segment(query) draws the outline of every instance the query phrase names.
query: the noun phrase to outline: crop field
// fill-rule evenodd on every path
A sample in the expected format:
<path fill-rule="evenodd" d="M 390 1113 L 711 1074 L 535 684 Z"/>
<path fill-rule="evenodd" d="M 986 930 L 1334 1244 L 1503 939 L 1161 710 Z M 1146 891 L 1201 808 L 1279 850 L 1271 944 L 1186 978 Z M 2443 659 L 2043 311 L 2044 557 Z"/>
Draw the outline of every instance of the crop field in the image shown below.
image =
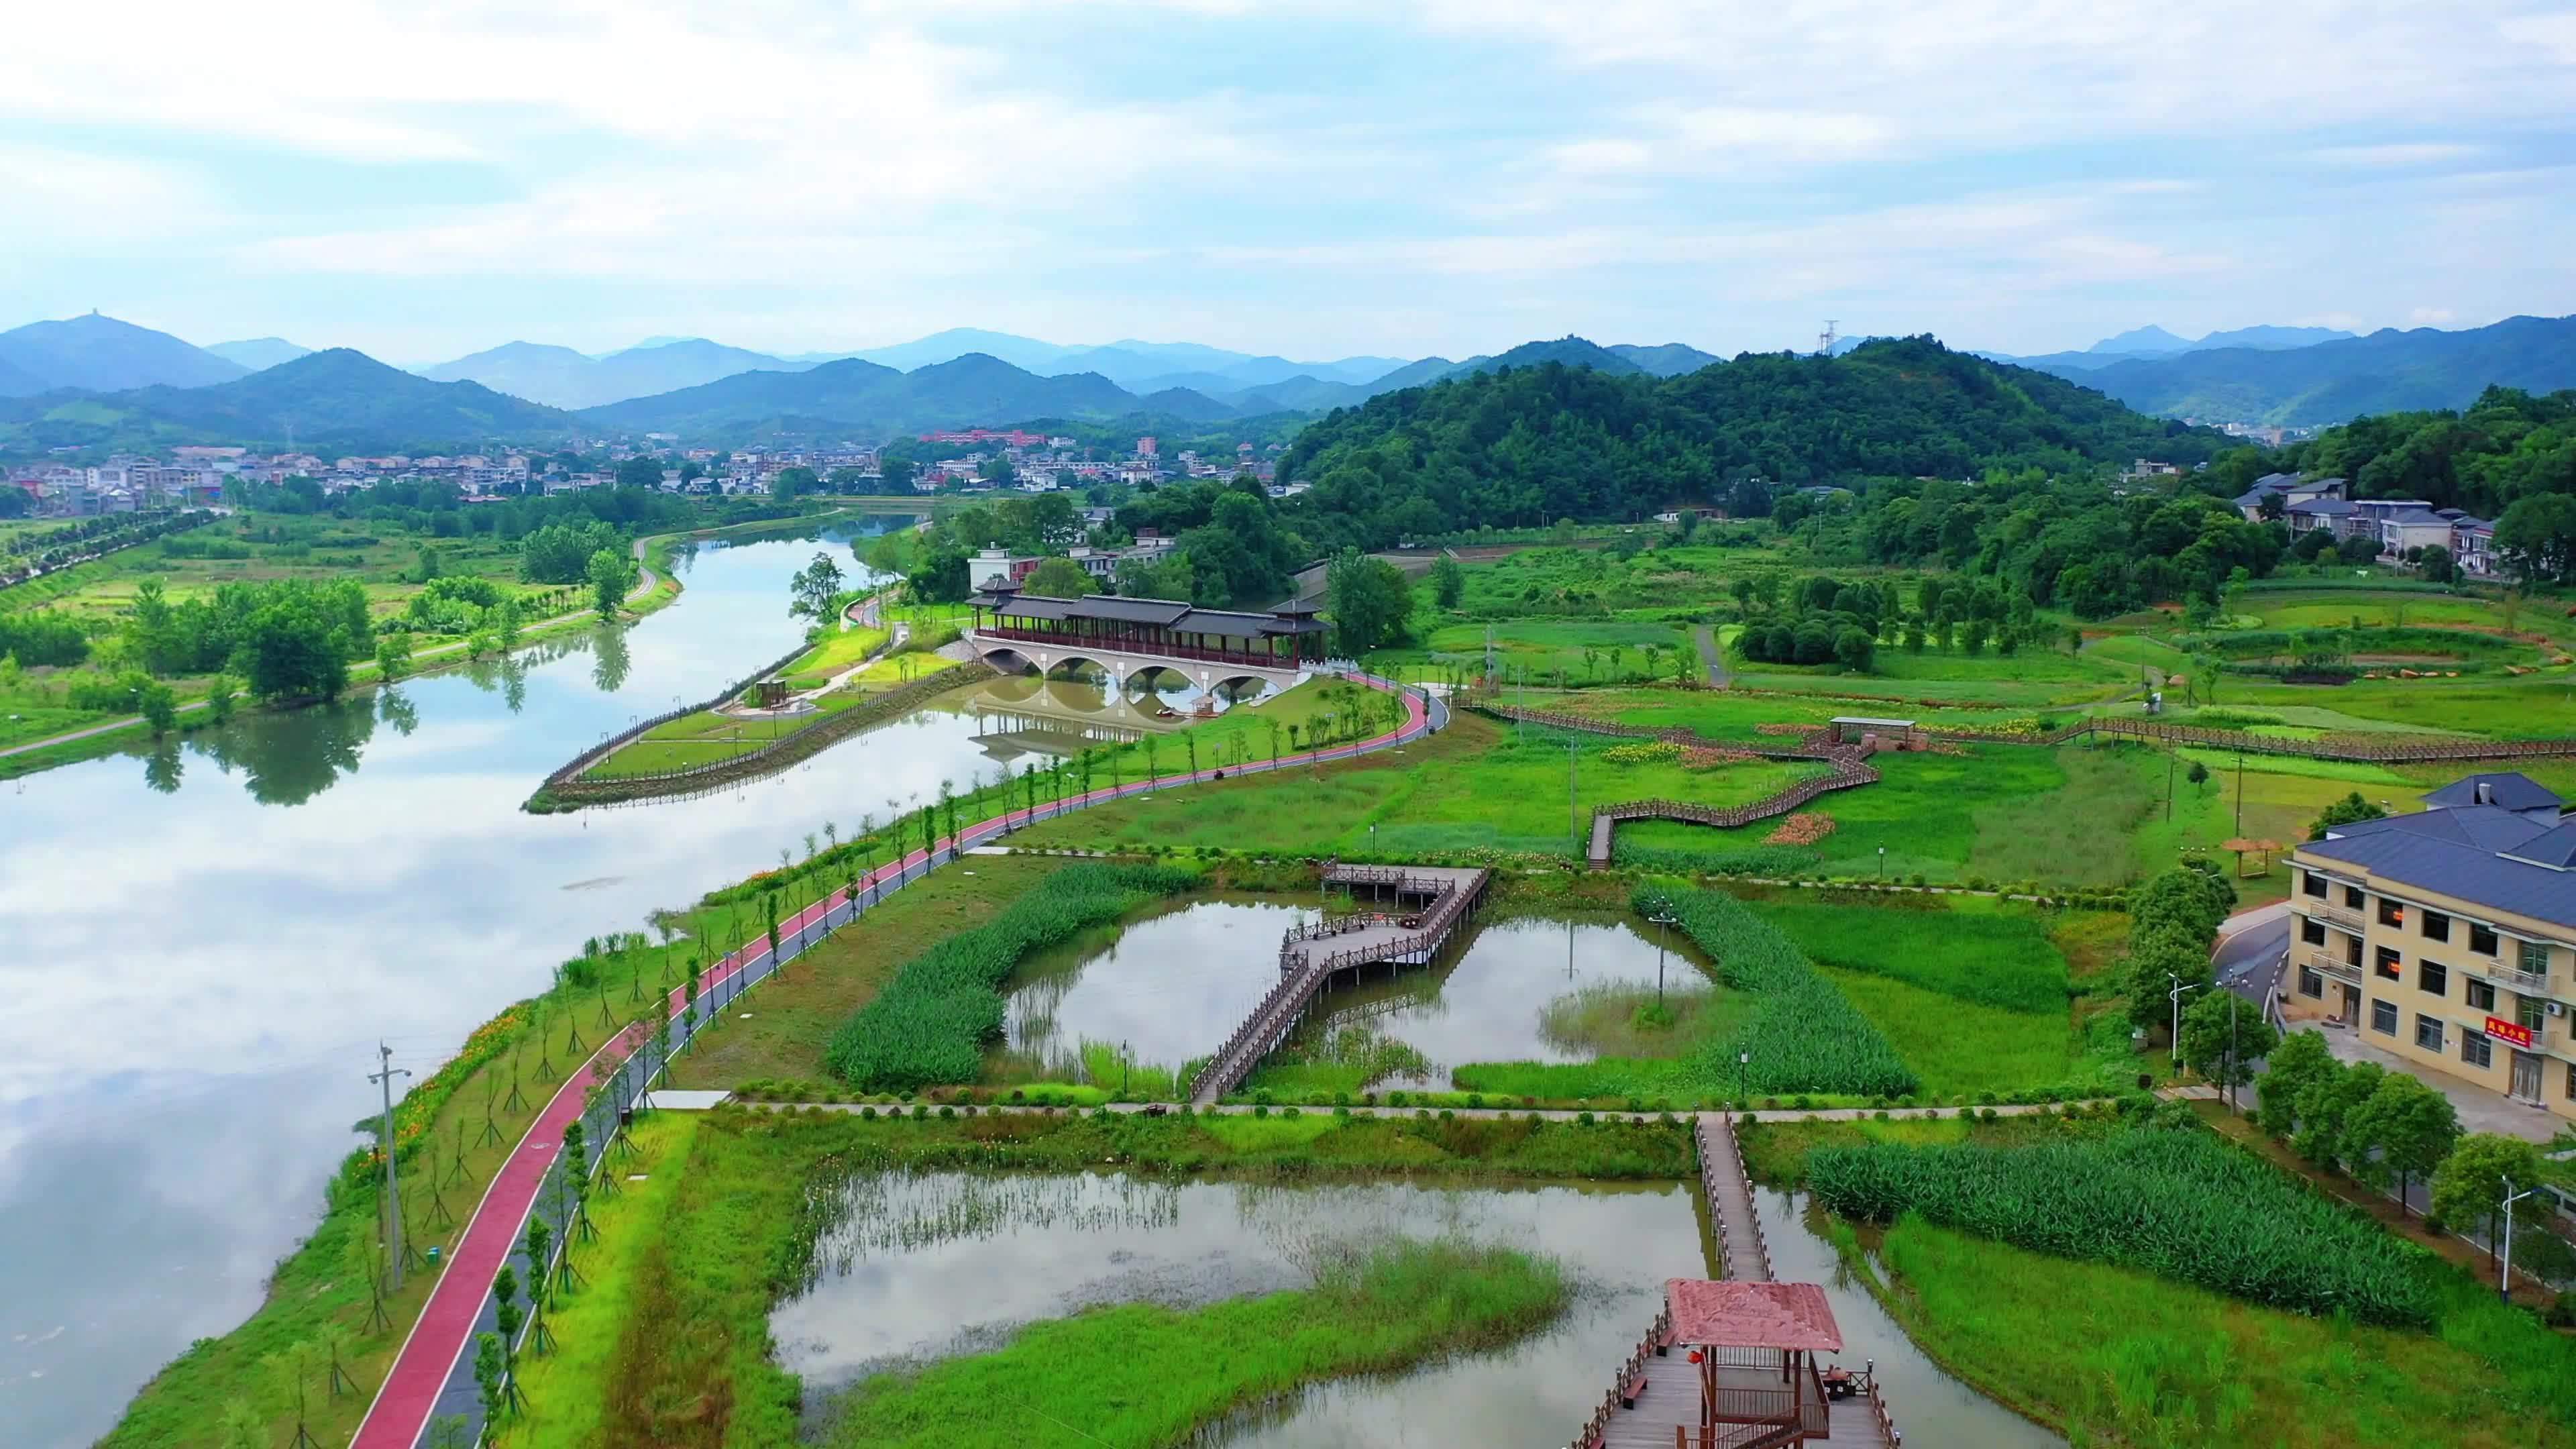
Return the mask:
<path fill-rule="evenodd" d="M 1750 903 L 1756 914 L 1789 936 L 1812 962 L 1891 977 L 1961 1000 L 2029 1012 L 2063 1012 L 2067 997 L 2067 964 L 2049 938 L 2050 923 L 2039 912 L 1978 897 L 1899 896 L 1881 900 L 1826 901 L 1805 898 L 1812 893 L 1767 892 Z"/>
<path fill-rule="evenodd" d="M 2277 1308 L 2402 1327 L 2428 1327 L 2437 1311 L 2424 1253 L 2257 1159 L 2194 1127 L 2130 1129 L 2093 1140 L 2015 1148 L 1870 1146 L 1818 1148 L 1806 1155 L 1806 1184 L 1822 1206 L 1843 1217 L 1887 1224 L 1910 1212 L 1942 1225 L 2059 1256 L 2141 1269 Z"/>
<path fill-rule="evenodd" d="M 2537 1442 L 2533 1418 L 2550 1407 L 2470 1348 L 2441 1336 L 2283 1312 L 2134 1269 L 2064 1259 L 1973 1236 L 1905 1215 L 1874 1240 L 1878 1260 L 1891 1277 L 1881 1292 L 1911 1336 L 1978 1385 L 2094 1441 L 2169 1446 L 2322 1442 L 2372 1449 L 2410 1449 L 2423 1443 L 2426 1423 L 2441 1424 L 2443 1443 L 2465 1449 L 2503 1449 Z"/>

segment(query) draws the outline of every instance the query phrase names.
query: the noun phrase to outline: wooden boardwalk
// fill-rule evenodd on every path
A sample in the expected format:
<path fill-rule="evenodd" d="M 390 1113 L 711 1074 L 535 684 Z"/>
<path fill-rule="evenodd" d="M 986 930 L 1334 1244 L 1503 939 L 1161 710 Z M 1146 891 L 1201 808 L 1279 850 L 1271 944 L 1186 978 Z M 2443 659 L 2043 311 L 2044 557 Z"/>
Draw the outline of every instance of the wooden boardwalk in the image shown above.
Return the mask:
<path fill-rule="evenodd" d="M 1191 1082 L 1190 1099 L 1194 1106 L 1207 1107 L 1240 1085 L 1262 1058 L 1277 1047 L 1311 1007 L 1333 974 L 1374 964 L 1426 965 L 1479 903 L 1491 873 L 1482 869 L 1346 866 L 1337 863 L 1326 868 L 1324 881 L 1386 897 L 1394 909 L 1346 914 L 1288 933 L 1277 958 L 1281 979 Z"/>
<path fill-rule="evenodd" d="M 1771 1424 L 1735 1424 L 1701 1429 L 1701 1390 L 1696 1368 L 1681 1354 L 1670 1354 L 1669 1319 L 1661 1313 L 1634 1353 L 1614 1372 L 1611 1390 L 1568 1449 L 1765 1449 L 1802 1443 L 1894 1449 L 1901 1442 L 1887 1415 L 1883 1396 L 1873 1381 L 1857 1396 L 1830 1407 L 1821 1429 Z M 1692 1128 L 1699 1154 L 1701 1184 L 1718 1244 L 1721 1274 L 1728 1279 L 1770 1281 L 1774 1275 L 1730 1113 L 1698 1113 Z M 1722 1363 L 1715 1373 L 1720 1389 L 1758 1395 L 1779 1390 L 1778 1367 L 1738 1366 Z"/>

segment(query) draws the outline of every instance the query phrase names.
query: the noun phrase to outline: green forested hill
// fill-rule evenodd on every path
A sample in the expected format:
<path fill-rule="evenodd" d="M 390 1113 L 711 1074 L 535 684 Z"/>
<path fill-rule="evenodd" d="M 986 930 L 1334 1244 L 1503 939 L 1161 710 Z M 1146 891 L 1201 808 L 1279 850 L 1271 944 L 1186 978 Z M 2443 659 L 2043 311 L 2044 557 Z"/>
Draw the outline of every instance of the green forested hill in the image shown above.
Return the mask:
<path fill-rule="evenodd" d="M 1283 459 L 1282 475 L 1313 482 L 1317 508 L 1367 519 L 1372 541 L 1480 524 L 1527 527 L 1560 518 L 1635 518 L 1677 501 L 1722 501 L 1737 480 L 1757 476 L 1788 485 L 1876 477 L 1966 477 L 1994 467 L 2076 470 L 2145 456 L 2189 465 L 2229 446 L 2223 435 L 2141 415 L 2095 392 L 2043 373 L 1994 364 L 1920 338 L 1876 341 L 1836 358 L 1755 353 L 1668 379 L 1553 364 L 1468 375 L 1382 396 L 1309 425 Z"/>

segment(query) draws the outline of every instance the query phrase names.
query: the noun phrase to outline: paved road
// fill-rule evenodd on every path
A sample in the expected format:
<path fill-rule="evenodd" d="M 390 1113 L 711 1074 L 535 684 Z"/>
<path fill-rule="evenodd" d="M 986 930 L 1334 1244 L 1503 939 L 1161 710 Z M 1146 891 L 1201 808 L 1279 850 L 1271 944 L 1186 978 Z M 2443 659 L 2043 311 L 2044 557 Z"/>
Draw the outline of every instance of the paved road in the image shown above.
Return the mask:
<path fill-rule="evenodd" d="M 2220 939 L 2211 956 L 2218 983 L 2261 1006 L 2269 993 L 2283 988 L 2284 954 L 2289 946 L 2291 917 L 2286 901 L 2242 913 L 2222 923 Z"/>
<path fill-rule="evenodd" d="M 135 727 L 144 722 L 139 715 L 69 732 L 0 750 L 0 759 Z M 641 581 L 625 598 L 630 603 L 648 594 L 659 578 L 642 560 L 646 540 L 638 539 L 634 546 Z M 464 649 L 468 641 L 459 640 L 414 652 L 410 657 L 414 662 Z M 542 629 L 577 619 L 592 611 L 578 610 L 526 626 L 532 629 Z M 196 701 L 180 705 L 177 712 L 183 713 L 207 708 L 204 701 Z"/>
<path fill-rule="evenodd" d="M 1730 684 L 1730 677 L 1723 665 L 1720 651 L 1715 641 L 1711 626 L 1703 625 L 1693 627 L 1692 635 L 1704 664 L 1708 685 L 1723 689 Z"/>

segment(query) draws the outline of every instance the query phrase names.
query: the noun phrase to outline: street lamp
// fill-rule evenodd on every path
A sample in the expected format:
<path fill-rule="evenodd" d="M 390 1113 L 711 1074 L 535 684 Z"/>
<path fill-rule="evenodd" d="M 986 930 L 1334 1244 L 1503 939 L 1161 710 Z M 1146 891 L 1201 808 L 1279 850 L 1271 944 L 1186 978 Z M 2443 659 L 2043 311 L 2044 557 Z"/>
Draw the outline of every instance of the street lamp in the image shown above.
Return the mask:
<path fill-rule="evenodd" d="M 1664 1004 L 1666 957 L 1666 945 L 1669 926 L 1678 920 L 1669 914 L 1667 904 L 1659 901 L 1654 915 L 1649 918 L 1658 928 L 1658 988 L 1657 1005 L 1660 1010 Z"/>
<path fill-rule="evenodd" d="M 1877 848 L 1878 878 L 1883 881 L 1885 876 L 1885 860 L 1886 850 L 1884 845 L 1880 844 Z"/>
<path fill-rule="evenodd" d="M 1132 1065 L 1132 1049 L 1129 1042 L 1122 1040 L 1120 1046 L 1122 1069 L 1122 1083 L 1120 1097 L 1122 1101 L 1129 1100 L 1129 1081 Z"/>
<path fill-rule="evenodd" d="M 2514 1192 L 2511 1177 L 2499 1175 L 2505 1194 L 2502 1205 L 2504 1215 L 2504 1239 L 2502 1249 L 2499 1291 L 2500 1300 L 2509 1304 L 2512 1238 L 2512 1216 L 2513 1204 L 2540 1191 L 2538 1186 L 2519 1193 Z"/>
<path fill-rule="evenodd" d="M 2199 983 L 2181 983 L 2177 974 L 2169 972 L 2169 978 L 2174 984 L 2169 994 L 2172 1007 L 2171 1045 L 2173 1064 L 2180 1065 L 2179 1032 L 2180 1001 L 2183 994 L 2190 990 L 2198 988 Z"/>
<path fill-rule="evenodd" d="M 1749 1050 L 1739 1050 L 1739 1103 L 1749 1102 Z"/>

